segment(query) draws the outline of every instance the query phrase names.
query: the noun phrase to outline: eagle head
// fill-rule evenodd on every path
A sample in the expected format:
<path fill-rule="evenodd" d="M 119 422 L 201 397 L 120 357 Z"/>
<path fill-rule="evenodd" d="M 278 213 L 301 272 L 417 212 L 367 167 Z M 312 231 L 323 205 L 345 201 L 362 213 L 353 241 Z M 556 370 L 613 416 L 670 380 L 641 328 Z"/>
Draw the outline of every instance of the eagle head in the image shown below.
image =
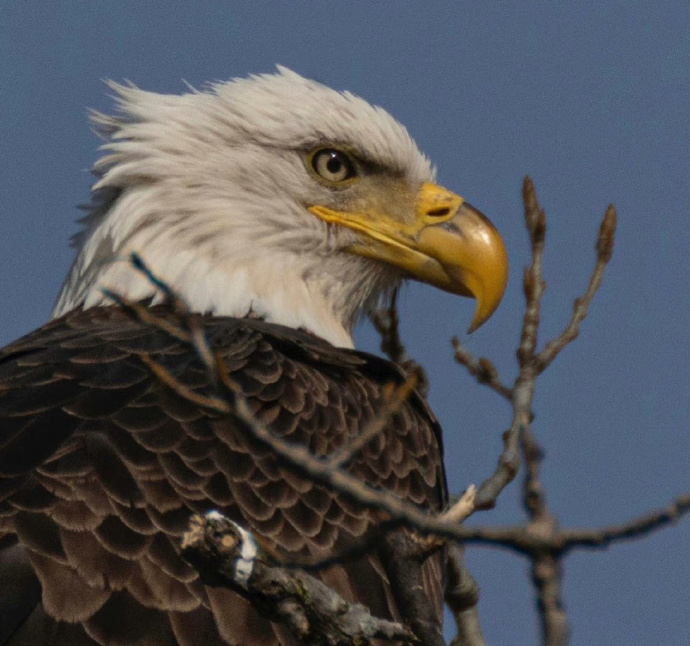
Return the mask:
<path fill-rule="evenodd" d="M 108 303 L 104 287 L 133 300 L 160 298 L 148 280 L 134 269 L 128 259 L 133 251 L 194 310 L 235 317 L 255 316 L 279 324 L 307 330 L 339 346 L 352 347 L 351 331 L 358 318 L 408 277 L 478 300 L 471 330 L 489 317 L 502 297 L 507 277 L 507 258 L 500 236 L 490 222 L 460 197 L 434 183 L 435 171 L 401 124 L 384 111 L 347 92 L 338 92 L 279 66 L 277 73 L 238 79 L 181 95 L 162 95 L 110 82 L 119 107 L 115 117 L 94 113 L 91 119 L 104 138 L 103 155 L 95 165 L 94 199 L 74 244 L 79 250 L 52 314 Z"/>

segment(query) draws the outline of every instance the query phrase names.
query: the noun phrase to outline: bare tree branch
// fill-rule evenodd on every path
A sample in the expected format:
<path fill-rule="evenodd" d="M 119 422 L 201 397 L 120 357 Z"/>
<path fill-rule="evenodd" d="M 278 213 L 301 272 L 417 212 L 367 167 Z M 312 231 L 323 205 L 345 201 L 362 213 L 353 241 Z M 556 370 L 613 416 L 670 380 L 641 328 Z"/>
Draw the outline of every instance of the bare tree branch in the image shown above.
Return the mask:
<path fill-rule="evenodd" d="M 533 361 L 537 340 L 541 302 L 545 287 L 542 271 L 546 226 L 545 214 L 538 203 L 534 184 L 530 178 L 526 177 L 523 184 L 524 217 L 531 244 L 531 265 L 525 269 L 523 276 L 523 288 L 526 304 L 520 341 L 517 353 L 520 369 L 530 366 Z"/>
<path fill-rule="evenodd" d="M 520 464 L 518 433 L 521 423 L 519 418 L 516 414 L 510 429 L 503 434 L 503 450 L 498 460 L 497 466 L 493 474 L 482 483 L 479 488 L 476 501 L 476 508 L 482 510 L 491 509 L 495 506 L 497 498 L 503 490 L 516 477 Z"/>
<path fill-rule="evenodd" d="M 158 318 L 147 309 L 107 293 L 140 320 L 157 327 L 192 346 L 207 369 L 217 389 L 214 395 L 202 395 L 184 386 L 146 354 L 141 357 L 162 382 L 182 397 L 223 417 L 259 443 L 271 448 L 278 458 L 310 479 L 368 508 L 383 512 L 382 521 L 356 546 L 317 562 L 282 554 L 281 573 L 288 577 L 295 568 L 317 569 L 377 549 L 387 564 L 393 589 L 403 605 L 414 609 L 410 618 L 413 630 L 428 646 L 441 646 L 443 642 L 433 625 L 431 608 L 416 590 L 409 590 L 408 572 L 413 572 L 434 552 L 445 548 L 448 583 L 445 597 L 459 627 L 454 646 L 485 646 L 477 615 L 478 588 L 463 563 L 461 546 L 447 542 L 499 546 L 529 558 L 542 630 L 542 643 L 548 646 L 565 646 L 569 638 L 569 627 L 562 601 L 562 559 L 573 549 L 602 548 L 619 541 L 639 537 L 669 525 L 690 510 L 690 494 L 682 495 L 671 506 L 619 525 L 597 529 L 560 529 L 556 517 L 549 509 L 539 473 L 544 454 L 532 430 L 532 407 L 536 380 L 566 345 L 576 338 L 612 253 L 616 222 L 616 210 L 610 205 L 602 221 L 596 246 L 597 258 L 585 295 L 576 300 L 572 316 L 561 334 L 537 352 L 541 304 L 545 286 L 542 269 L 546 221 L 531 180 L 526 177 L 523 188 L 525 220 L 531 247 L 531 261 L 524 274 L 525 309 L 517 354 L 519 372 L 511 388 L 502 383 L 492 362 L 482 358 L 477 360 L 454 338 L 455 361 L 465 366 L 472 376 L 512 403 L 513 413 L 510 427 L 503 435 L 503 449 L 494 473 L 475 491 L 472 486 L 447 512 L 435 516 L 399 499 L 386 490 L 374 488 L 352 477 L 343 467 L 391 421 L 415 386 L 414 378 L 391 390 L 381 410 L 355 441 L 326 457 L 317 457 L 303 447 L 285 442 L 254 418 L 244 397 L 230 378 L 221 358 L 210 349 L 200 317 L 188 312 L 169 290 L 163 293 L 181 316 L 177 323 Z M 521 499 L 527 515 L 527 523 L 510 527 L 466 527 L 460 524 L 476 510 L 492 508 L 503 489 L 516 477 L 522 458 L 526 465 Z M 399 335 L 395 296 L 388 310 L 372 317 L 382 337 L 382 348 L 395 362 L 406 364 L 408 374 L 422 374 L 408 357 Z M 304 625 L 305 610 L 291 607 L 297 624 Z M 139 269 L 157 281 L 139 258 Z"/>
<path fill-rule="evenodd" d="M 417 389 L 423 397 L 427 397 L 429 384 L 426 372 L 422 366 L 409 356 L 400 336 L 399 329 L 399 319 L 397 307 L 398 288 L 392 293 L 388 308 L 380 308 L 373 312 L 370 317 L 373 324 L 381 337 L 381 351 L 394 363 L 401 367 L 407 375 L 416 375 L 418 380 Z"/>
<path fill-rule="evenodd" d="M 504 448 L 495 471 L 479 488 L 476 504 L 478 509 L 487 509 L 493 507 L 499 494 L 515 477 L 520 465 L 520 437 L 529 427 L 532 416 L 532 404 L 536 379 L 538 375 L 535 363 L 535 352 L 538 331 L 541 300 L 545 287 L 545 283 L 542 274 L 542 263 L 546 226 L 545 214 L 538 203 L 534 186 L 530 178 L 526 177 L 523 186 L 524 214 L 531 245 L 531 265 L 524 271 L 523 288 L 526 304 L 517 356 L 520 371 L 510 392 L 513 408 L 513 418 L 510 427 L 503 437 Z"/>
<path fill-rule="evenodd" d="M 523 504 L 528 514 L 529 520 L 526 530 L 541 537 L 551 537 L 557 528 L 556 520 L 547 507 L 539 476 L 539 470 L 543 453 L 532 433 L 530 425 L 533 398 L 536 379 L 540 373 L 536 353 L 537 339 L 540 317 L 541 302 L 546 286 L 543 276 L 543 256 L 546 228 L 546 218 L 544 210 L 539 205 L 535 189 L 531 179 L 526 177 L 523 186 L 523 197 L 525 213 L 525 221 L 531 245 L 531 265 L 524 271 L 523 287 L 526 303 L 521 337 L 517 355 L 519 366 L 519 374 L 513 390 L 515 416 L 521 420 L 518 436 L 520 448 L 526 463 L 526 473 L 523 486 Z M 531 577 L 537 592 L 537 602 L 544 646 L 563 646 L 568 642 L 569 628 L 562 601 L 562 584 L 560 564 L 549 551 L 531 552 Z"/>
<path fill-rule="evenodd" d="M 165 332 L 172 337 L 184 343 L 191 343 L 191 337 L 187 331 L 174 324 L 171 324 L 166 318 L 156 316 L 149 308 L 142 304 L 127 299 L 115 292 L 105 288 L 101 290 L 103 294 L 125 309 L 132 317 L 141 322 L 161 330 Z M 133 258 L 138 256 L 132 254 Z"/>
<path fill-rule="evenodd" d="M 398 289 L 395 289 L 392 294 L 387 309 L 380 308 L 374 311 L 371 316 L 371 320 L 381 337 L 381 351 L 394 363 L 401 365 L 407 360 L 407 352 L 405 347 L 401 340 L 399 329 L 399 317 L 397 309 Z"/>
<path fill-rule="evenodd" d="M 451 646 L 486 646 L 480 625 L 478 613 L 479 587 L 466 566 L 464 560 L 464 549 L 461 545 L 451 544 L 447 547 L 446 564 L 446 571 L 447 581 L 445 595 L 445 600 L 454 617 L 457 628 L 457 635 L 451 643 Z"/>
<path fill-rule="evenodd" d="M 532 389 L 538 374 L 542 373 L 565 346 L 577 336 L 579 325 L 586 315 L 588 307 L 601 282 L 606 265 L 612 255 L 616 220 L 615 209 L 610 205 L 603 219 L 596 246 L 597 260 L 585 297 L 577 300 L 572 317 L 564 332 L 555 340 L 547 343 L 543 351 L 536 355 L 537 330 L 532 336 L 525 333 L 528 325 L 538 328 L 540 303 L 545 287 L 542 271 L 542 260 L 546 222 L 545 214 L 539 205 L 533 184 L 527 178 L 523 190 L 525 217 L 532 245 L 532 264 L 525 274 L 526 315 L 518 356 L 521 374 L 529 373 Z M 530 550 L 532 579 L 536 592 L 544 646 L 563 646 L 568 642 L 570 630 L 562 598 L 562 570 L 560 555 L 553 548 Z M 523 505 L 529 518 L 525 532 L 553 546 L 558 541 L 558 521 L 548 507 L 540 476 L 543 452 L 529 424 L 523 424 L 520 435 L 520 447 L 525 460 L 526 472 L 523 487 Z"/>
<path fill-rule="evenodd" d="M 454 356 L 456 361 L 465 367 L 472 376 L 481 384 L 486 385 L 510 402 L 512 399 L 512 389 L 504 385 L 499 378 L 497 370 L 494 365 L 488 358 L 480 357 L 477 361 L 469 351 L 461 343 L 457 337 L 452 337 L 451 342 L 454 352 Z"/>
<path fill-rule="evenodd" d="M 531 577 L 537 592 L 537 605 L 542 635 L 542 642 L 544 646 L 564 646 L 569 642 L 570 634 L 570 627 L 562 596 L 562 569 L 561 560 L 548 552 L 541 552 L 532 556 L 531 567 Z"/>
<path fill-rule="evenodd" d="M 562 560 L 571 551 L 577 549 L 604 549 L 618 542 L 636 539 L 673 524 L 690 511 L 690 494 L 683 494 L 667 507 L 618 525 L 594 529 L 573 529 L 559 530 L 554 516 L 545 509 L 525 526 L 495 527 L 463 527 L 464 543 L 504 548 L 518 553 L 530 559 L 531 575 L 538 594 L 537 599 L 540 620 L 542 625 L 542 643 L 548 646 L 561 646 L 567 643 L 570 631 L 562 599 Z"/>
<path fill-rule="evenodd" d="M 669 506 L 644 515 L 622 524 L 595 529 L 570 529 L 559 532 L 564 551 L 580 548 L 606 548 L 614 543 L 641 537 L 675 523 L 684 515 L 690 512 L 690 492 L 680 496 Z"/>
<path fill-rule="evenodd" d="M 271 449 L 277 457 L 306 476 L 366 507 L 383 511 L 387 514 L 390 521 L 405 525 L 423 534 L 435 534 L 449 538 L 461 538 L 460 531 L 456 524 L 438 515 L 433 515 L 412 504 L 405 502 L 386 490 L 371 487 L 342 469 L 333 469 L 327 458 L 323 459 L 314 456 L 306 447 L 285 441 L 272 433 L 268 427 L 255 418 L 247 402 L 229 376 L 220 356 L 213 355 L 212 364 L 206 367 L 216 374 L 224 392 L 215 398 L 196 393 L 179 382 L 162 366 L 143 353 L 141 359 L 163 383 L 181 397 L 217 414 L 229 416 L 232 423 L 241 425 L 242 430 L 255 441 Z M 122 306 L 129 309 L 131 303 L 121 298 Z M 187 333 L 193 346 L 196 336 Z M 190 317 L 189 322 L 196 323 L 194 318 Z M 200 357 L 203 361 L 205 353 L 200 353 Z"/>
<path fill-rule="evenodd" d="M 272 566 L 265 558 L 252 535 L 234 522 L 215 512 L 203 516 L 193 516 L 190 522 L 190 529 L 183 537 L 182 554 L 198 571 L 204 583 L 211 586 L 222 586 L 233 590 L 247 599 L 256 610 L 272 621 L 286 625 L 297 639 L 309 646 L 350 646 L 371 644 L 374 639 L 409 644 L 418 643 L 417 638 L 402 624 L 373 617 L 363 605 L 349 603 L 322 582 L 303 572 L 291 571 Z"/>
<path fill-rule="evenodd" d="M 690 511 L 690 492 L 680 496 L 669 505 L 620 524 L 598 528 L 576 528 L 557 530 L 551 534 L 541 534 L 533 531 L 530 527 L 518 525 L 503 527 L 494 527 L 478 526 L 462 528 L 463 543 L 505 548 L 529 556 L 546 550 L 560 557 L 575 549 L 605 549 L 618 542 L 639 538 L 674 524 Z"/>
<path fill-rule="evenodd" d="M 596 244 L 597 260 L 584 296 L 575 300 L 572 317 L 563 332 L 556 338 L 548 342 L 537 357 L 539 371 L 543 372 L 567 344 L 568 344 L 578 337 L 580 324 L 587 315 L 589 304 L 600 286 L 606 266 L 612 256 L 617 219 L 616 208 L 611 203 L 608 207 L 602 220 Z"/>
<path fill-rule="evenodd" d="M 320 458 L 312 454 L 304 447 L 285 442 L 254 418 L 247 402 L 230 377 L 221 355 L 212 352 L 203 331 L 202 318 L 182 310 L 179 329 L 171 329 L 176 338 L 183 339 L 193 347 L 217 386 L 218 396 L 202 395 L 181 384 L 162 366 L 147 355 L 142 355 L 142 359 L 158 378 L 181 397 L 227 418 L 236 426 L 240 426 L 253 440 L 270 447 L 276 456 L 311 479 L 363 505 L 386 512 L 388 516 L 367 538 L 368 546 L 375 546 L 385 568 L 400 607 L 405 609 L 406 619 L 425 646 L 444 646 L 436 612 L 424 591 L 416 582 L 422 579 L 421 569 L 426 558 L 446 544 L 439 536 L 457 536 L 460 522 L 474 511 L 475 490 L 472 486 L 445 514 L 435 516 L 399 499 L 384 489 L 375 489 L 353 477 L 342 468 L 377 434 L 400 408 L 414 387 L 416 379 L 410 378 L 398 388 L 393 387 L 380 413 L 355 441 L 332 455 Z M 145 315 L 148 323 L 156 325 L 156 319 L 125 299 L 118 297 L 118 302 L 138 317 Z M 303 617 L 303 609 L 291 606 L 293 615 Z M 399 529 L 401 525 L 411 528 L 415 532 Z M 282 555 L 286 561 L 294 560 L 291 555 Z M 431 536 L 422 539 L 417 533 Z M 327 560 L 334 562 L 333 554 Z"/>
<path fill-rule="evenodd" d="M 563 646 L 568 642 L 570 630 L 562 599 L 562 560 L 569 551 L 580 548 L 603 548 L 617 541 L 637 538 L 675 522 L 690 509 L 690 495 L 681 496 L 670 506 L 620 525 L 595 529 L 578 529 L 560 530 L 556 517 L 549 509 L 540 476 L 543 451 L 531 429 L 531 406 L 536 379 L 552 362 L 565 346 L 576 338 L 589 306 L 602 281 L 604 271 L 612 256 L 616 224 L 616 211 L 612 204 L 608 207 L 601 223 L 596 245 L 596 262 L 584 295 L 576 300 L 570 321 L 560 335 L 547 343 L 541 352 L 536 352 L 541 300 L 546 286 L 541 272 L 546 224 L 545 214 L 539 205 L 532 182 L 526 177 L 523 189 L 525 220 L 531 244 L 532 260 L 524 275 L 525 311 L 518 353 L 519 374 L 512 389 L 503 386 L 490 362 L 475 361 L 469 352 L 455 342 L 456 359 L 479 381 L 488 385 L 504 398 L 511 393 L 514 413 L 510 430 L 504 436 L 504 450 L 497 471 L 480 489 L 476 505 L 481 508 L 492 499 L 484 491 L 485 486 L 492 494 L 506 484 L 519 463 L 514 454 L 518 452 L 524 457 L 526 470 L 522 493 L 522 502 L 528 517 L 527 524 L 508 527 L 463 527 L 464 543 L 504 547 L 529 558 L 542 630 L 542 643 L 547 646 Z"/>

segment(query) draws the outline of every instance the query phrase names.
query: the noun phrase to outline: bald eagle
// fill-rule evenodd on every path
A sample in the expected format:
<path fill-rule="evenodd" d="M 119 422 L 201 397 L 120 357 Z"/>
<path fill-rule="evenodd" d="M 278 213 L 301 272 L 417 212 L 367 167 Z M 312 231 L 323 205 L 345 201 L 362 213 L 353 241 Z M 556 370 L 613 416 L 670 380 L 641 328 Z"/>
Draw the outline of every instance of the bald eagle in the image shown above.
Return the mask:
<path fill-rule="evenodd" d="M 105 287 L 173 322 L 179 314 L 163 302 L 155 286 L 126 260 L 133 251 L 203 320 L 208 339 L 260 420 L 279 436 L 323 456 L 351 440 L 378 411 L 388 383 L 401 383 L 401 371 L 390 362 L 351 349 L 354 323 L 408 277 L 478 301 L 471 328 L 487 320 L 500 301 L 508 274 L 505 250 L 492 223 L 458 196 L 434 183 L 434 170 L 403 127 L 386 112 L 347 92 L 338 92 L 279 67 L 277 73 L 220 83 L 182 95 L 157 95 L 129 85 L 110 84 L 119 104 L 116 116 L 92 115 L 105 140 L 104 154 L 96 164 L 93 202 L 74 243 L 78 250 L 49 323 L 0 351 L 0 644 L 20 645 L 268 645 L 292 642 L 285 631 L 261 617 L 233 591 L 203 586 L 195 570 L 180 557 L 179 539 L 191 515 L 217 508 L 272 545 L 295 555 L 324 556 L 353 544 L 381 520 L 383 516 L 304 478 L 225 421 L 179 397 L 155 378 L 140 359 L 146 353 L 188 387 L 202 394 L 211 388 L 206 370 L 192 349 L 160 329 L 143 324 L 109 300 Z M 347 468 L 360 479 L 437 513 L 447 504 L 440 429 L 420 397 L 415 394 Z M 379 617 L 403 616 L 376 550 L 367 556 L 329 568 L 319 576 L 345 598 L 366 604 Z M 441 614 L 441 564 L 433 557 L 426 562 L 422 584 Z"/>

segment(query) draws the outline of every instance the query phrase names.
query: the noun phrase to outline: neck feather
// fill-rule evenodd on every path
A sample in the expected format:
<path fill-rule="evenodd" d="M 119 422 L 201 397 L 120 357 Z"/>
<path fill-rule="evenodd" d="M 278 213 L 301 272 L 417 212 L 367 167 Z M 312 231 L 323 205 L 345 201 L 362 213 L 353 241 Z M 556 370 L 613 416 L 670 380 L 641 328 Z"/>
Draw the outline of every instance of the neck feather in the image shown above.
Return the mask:
<path fill-rule="evenodd" d="M 81 236 L 81 246 L 55 306 L 52 316 L 57 317 L 77 307 L 86 308 L 111 303 L 102 290 L 106 288 L 134 301 L 149 299 L 153 304 L 161 300 L 154 286 L 128 262 L 131 252 L 138 253 L 154 273 L 166 283 L 194 311 L 237 317 L 255 316 L 271 322 L 311 332 L 340 347 L 352 347 L 352 329 L 359 316 L 398 281 L 383 265 L 326 248 L 323 241 L 329 238 L 320 230 L 317 237 L 308 227 L 284 231 L 264 230 L 255 224 L 262 221 L 250 210 L 258 208 L 255 200 L 231 210 L 246 217 L 234 218 L 224 208 L 222 213 L 204 212 L 203 216 L 173 209 L 160 213 L 160 196 L 140 188 L 119 193 L 113 202 L 96 209 L 87 219 L 87 229 Z"/>

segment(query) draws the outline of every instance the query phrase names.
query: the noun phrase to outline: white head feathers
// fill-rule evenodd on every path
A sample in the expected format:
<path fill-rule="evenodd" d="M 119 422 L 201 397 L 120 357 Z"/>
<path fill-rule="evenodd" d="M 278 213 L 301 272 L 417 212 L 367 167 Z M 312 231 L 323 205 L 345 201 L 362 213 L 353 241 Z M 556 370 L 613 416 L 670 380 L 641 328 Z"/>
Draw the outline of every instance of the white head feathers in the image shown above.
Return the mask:
<path fill-rule="evenodd" d="M 74 239 L 79 251 L 52 313 L 57 317 L 76 307 L 89 307 L 109 302 L 101 291 L 104 286 L 136 301 L 155 295 L 151 285 L 126 262 L 133 250 L 196 311 L 242 317 L 251 313 L 275 323 L 308 330 L 340 346 L 352 346 L 351 329 L 360 313 L 399 281 L 399 273 L 380 263 L 339 251 L 352 234 L 348 229 L 332 228 L 308 212 L 305 206 L 322 200 L 329 189 L 311 178 L 304 165 L 304 152 L 319 145 L 345 144 L 355 152 L 403 175 L 412 186 L 431 180 L 434 173 L 427 159 L 421 154 L 403 126 L 384 111 L 351 94 L 340 93 L 279 66 L 277 73 L 211 85 L 207 91 L 176 95 L 162 95 L 112 83 L 121 116 L 93 115 L 93 121 L 109 140 L 102 148 L 108 153 L 94 165 L 97 176 L 93 208 L 84 220 L 85 229 Z"/>

